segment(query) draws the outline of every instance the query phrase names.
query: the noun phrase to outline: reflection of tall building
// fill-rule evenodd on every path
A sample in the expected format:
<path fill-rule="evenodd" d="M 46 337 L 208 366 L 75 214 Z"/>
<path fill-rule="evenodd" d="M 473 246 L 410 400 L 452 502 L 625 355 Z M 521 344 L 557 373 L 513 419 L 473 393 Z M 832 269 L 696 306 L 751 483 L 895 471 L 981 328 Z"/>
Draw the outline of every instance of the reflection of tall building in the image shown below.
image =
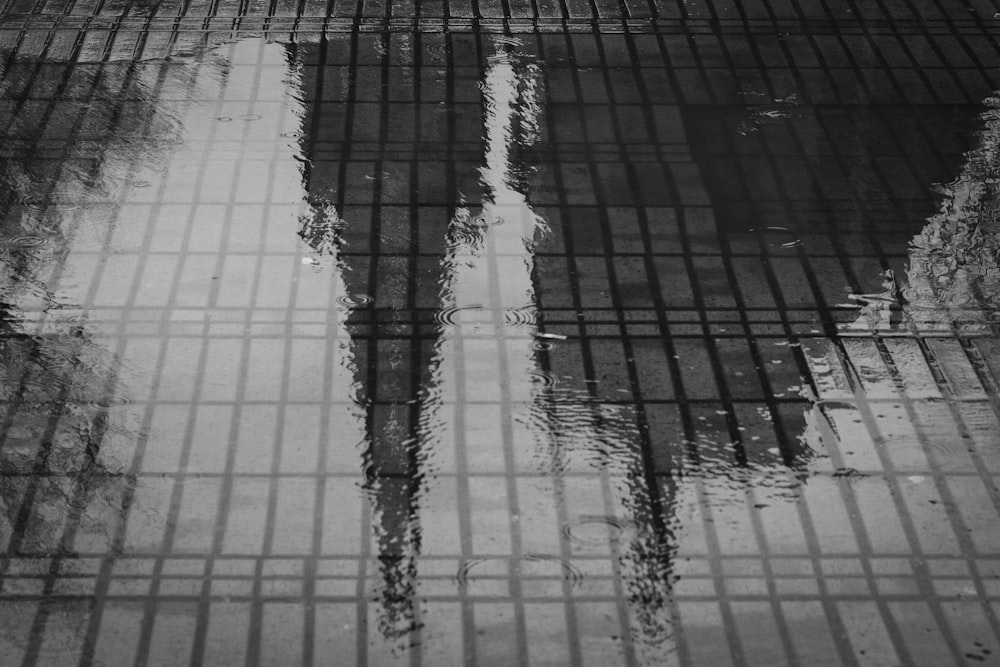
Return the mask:
<path fill-rule="evenodd" d="M 343 325 L 350 338 L 350 371 L 354 377 L 353 401 L 363 410 L 365 441 L 361 444 L 366 490 L 372 506 L 374 531 L 382 580 L 380 630 L 388 640 L 405 640 L 418 624 L 415 608 L 417 562 L 421 541 L 418 505 L 427 470 L 426 449 L 430 444 L 424 425 L 432 418 L 430 397 L 435 392 L 436 345 L 442 331 L 420 315 L 443 309 L 441 286 L 450 280 L 443 244 L 410 260 L 417 243 L 416 226 L 407 220 L 408 183 L 397 193 L 399 173 L 390 173 L 388 151 L 412 138 L 413 127 L 388 123 L 376 115 L 357 120 L 371 132 L 363 146 L 360 134 L 348 133 L 356 142 L 345 139 L 338 154 L 330 145 L 343 139 L 326 128 L 354 112 L 344 103 L 327 101 L 361 96 L 356 113 L 369 109 L 371 91 L 356 90 L 382 68 L 359 65 L 346 89 L 331 90 L 330 68 L 324 68 L 324 47 L 307 43 L 294 49 L 306 103 L 302 120 L 305 164 L 304 177 L 310 205 L 298 234 L 318 253 L 317 262 L 330 262 L 344 292 L 340 302 L 346 313 Z M 448 217 L 421 216 L 419 238 L 448 238 Z M 350 169 L 349 162 L 358 159 L 357 151 L 370 155 L 365 174 Z"/>

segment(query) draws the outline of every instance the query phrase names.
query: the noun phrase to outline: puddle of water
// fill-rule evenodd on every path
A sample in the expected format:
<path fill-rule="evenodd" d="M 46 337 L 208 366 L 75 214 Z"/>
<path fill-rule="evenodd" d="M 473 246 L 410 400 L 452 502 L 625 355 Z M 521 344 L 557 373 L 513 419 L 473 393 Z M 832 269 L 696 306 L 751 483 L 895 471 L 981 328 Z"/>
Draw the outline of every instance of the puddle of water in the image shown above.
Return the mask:
<path fill-rule="evenodd" d="M 503 638 L 506 664 L 552 649 L 573 663 L 613 647 L 625 665 L 688 662 L 705 634 L 751 664 L 758 647 L 745 624 L 789 654 L 795 605 L 811 605 L 846 656 L 859 645 L 846 601 L 870 606 L 868 620 L 890 628 L 884 654 L 909 651 L 892 611 L 896 603 L 944 619 L 950 607 L 929 592 L 961 580 L 986 600 L 985 574 L 952 576 L 946 567 L 1000 554 L 988 528 L 995 519 L 996 366 L 972 338 L 992 339 L 999 292 L 995 219 L 997 109 L 987 100 L 978 142 L 943 191 L 939 213 L 873 235 L 874 221 L 836 216 L 876 209 L 860 174 L 846 197 L 790 184 L 850 155 L 835 140 L 845 113 L 861 137 L 894 113 L 909 123 L 913 110 L 808 106 L 798 94 L 716 108 L 661 99 L 607 43 L 526 36 L 363 33 L 288 44 L 255 37 L 143 66 L 53 64 L 47 77 L 9 66 L 2 85 L 14 91 L 6 136 L 27 142 L 5 152 L 0 230 L 0 397 L 3 435 L 0 441 L 0 608 L 12 621 L 2 643 L 29 661 L 104 649 L 117 602 L 141 605 L 132 651 L 139 661 L 161 659 L 168 643 L 196 657 L 232 643 L 255 653 L 315 640 L 327 615 L 374 661 L 475 662 L 483 635 Z M 82 573 L 98 592 L 61 597 L 62 562 L 98 563 Z M 40 104 L 58 142 L 26 131 Z M 37 584 L 32 613 L 18 619 L 19 589 Z M 928 139 L 928 119 L 918 130 L 902 128 L 893 140 Z M 984 606 L 967 613 L 991 633 L 996 623 Z M 78 110 L 82 104 L 96 121 L 97 150 Z M 891 604 L 876 603 L 870 588 L 901 591 Z M 59 563 L 27 576 L 15 561 Z M 220 604 L 238 620 L 219 630 Z M 897 198 L 883 164 L 878 183 Z M 988 657 L 993 635 L 971 653 Z"/>

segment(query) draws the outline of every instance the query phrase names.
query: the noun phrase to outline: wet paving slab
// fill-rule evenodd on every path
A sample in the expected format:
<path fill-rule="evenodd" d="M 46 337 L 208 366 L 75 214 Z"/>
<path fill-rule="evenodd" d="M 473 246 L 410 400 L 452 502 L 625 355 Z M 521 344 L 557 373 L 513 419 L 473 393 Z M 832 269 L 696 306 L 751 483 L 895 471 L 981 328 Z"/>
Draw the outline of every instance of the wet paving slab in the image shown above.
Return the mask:
<path fill-rule="evenodd" d="M 997 662 L 1000 651 L 1000 317 L 1000 97 L 999 6 L 788 3 L 754 9 L 726 4 L 362 4 L 298 7 L 158 4 L 5 5 L 0 26 L 0 548 L 0 651 L 3 664 L 313 664 L 938 665 Z"/>

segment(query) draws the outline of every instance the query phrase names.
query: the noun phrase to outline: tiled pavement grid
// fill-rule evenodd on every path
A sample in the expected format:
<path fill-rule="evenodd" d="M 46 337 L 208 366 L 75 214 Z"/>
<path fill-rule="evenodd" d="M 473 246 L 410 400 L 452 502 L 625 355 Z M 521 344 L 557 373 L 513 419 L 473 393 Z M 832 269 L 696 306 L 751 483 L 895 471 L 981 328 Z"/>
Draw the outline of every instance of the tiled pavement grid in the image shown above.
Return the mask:
<path fill-rule="evenodd" d="M 864 326 L 848 295 L 879 293 L 884 269 L 906 276 L 912 241 L 942 204 L 932 187 L 968 172 L 967 150 L 994 147 L 982 101 L 1000 86 L 1000 2 L 772 2 L 768 3 L 394 2 L 339 3 L 5 3 L 0 16 L 4 301 L 0 465 L 0 662 L 7 664 L 952 664 L 996 662 L 1000 649 L 999 346 L 992 320 L 919 322 L 893 301 L 890 326 Z"/>

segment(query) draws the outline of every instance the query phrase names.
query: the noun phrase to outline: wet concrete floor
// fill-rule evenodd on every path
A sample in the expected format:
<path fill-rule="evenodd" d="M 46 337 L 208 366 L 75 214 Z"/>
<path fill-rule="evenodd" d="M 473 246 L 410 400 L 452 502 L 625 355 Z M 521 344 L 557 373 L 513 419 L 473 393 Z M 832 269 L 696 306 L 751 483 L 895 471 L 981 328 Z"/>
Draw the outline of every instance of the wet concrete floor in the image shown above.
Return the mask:
<path fill-rule="evenodd" d="M 1000 39 L 1000 3 L 710 2 L 493 2 L 111 3 L 7 0 L 0 10 L 0 665 L 1000 665 Z"/>

